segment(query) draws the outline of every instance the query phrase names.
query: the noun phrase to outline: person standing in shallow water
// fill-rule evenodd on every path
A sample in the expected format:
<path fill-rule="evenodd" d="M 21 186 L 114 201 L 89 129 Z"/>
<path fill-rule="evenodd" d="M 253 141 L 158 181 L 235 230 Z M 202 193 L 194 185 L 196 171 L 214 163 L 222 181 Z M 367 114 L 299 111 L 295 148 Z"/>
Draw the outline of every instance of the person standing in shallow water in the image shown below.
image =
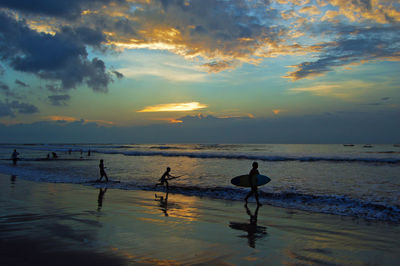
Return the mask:
<path fill-rule="evenodd" d="M 16 165 L 17 163 L 19 153 L 15 150 L 17 149 L 14 149 L 14 150 L 11 157 L 13 162 L 13 165 Z"/>
<path fill-rule="evenodd" d="M 104 176 L 105 178 L 107 183 L 109 181 L 108 178 L 107 173 L 106 175 L 104 164 L 104 160 L 102 159 L 101 158 L 99 166 L 100 172 L 100 179 L 99 177 L 98 181 L 101 181 Z"/>
<path fill-rule="evenodd" d="M 169 185 L 167 180 L 174 179 L 174 178 L 178 178 L 180 176 L 174 176 L 170 175 L 171 168 L 169 167 L 168 166 L 166 170 L 160 179 L 159 178 L 160 182 L 161 183 L 156 184 L 155 187 L 157 187 L 159 185 L 164 185 L 165 182 L 166 186 L 166 190 L 170 189 L 169 188 Z"/>
<path fill-rule="evenodd" d="M 252 168 L 249 173 L 249 178 L 251 190 L 247 195 L 245 199 L 245 205 L 247 205 L 248 201 L 248 199 L 253 193 L 254 195 L 258 206 L 262 206 L 262 205 L 259 201 L 257 185 L 257 175 L 259 175 L 258 167 L 258 163 L 253 161 Z"/>

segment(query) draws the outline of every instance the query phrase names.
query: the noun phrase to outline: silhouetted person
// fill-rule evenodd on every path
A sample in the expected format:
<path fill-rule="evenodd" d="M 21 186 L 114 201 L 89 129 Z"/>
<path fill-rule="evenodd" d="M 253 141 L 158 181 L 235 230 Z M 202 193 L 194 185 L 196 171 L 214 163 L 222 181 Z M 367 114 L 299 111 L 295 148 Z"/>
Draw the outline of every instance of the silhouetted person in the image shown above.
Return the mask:
<path fill-rule="evenodd" d="M 100 171 L 100 177 L 98 181 L 101 181 L 104 176 L 105 178 L 107 183 L 109 181 L 108 178 L 108 177 L 105 171 L 104 162 L 102 158 L 100 161 L 99 167 Z"/>
<path fill-rule="evenodd" d="M 87 155 L 88 156 L 92 155 L 91 154 L 91 150 L 89 148 Z"/>
<path fill-rule="evenodd" d="M 84 158 L 83 157 L 83 150 L 81 148 L 80 153 L 80 159 Z"/>
<path fill-rule="evenodd" d="M 97 211 L 100 211 L 102 207 L 103 201 L 104 196 L 107 190 L 107 188 L 101 188 L 99 189 L 98 202 L 98 207 Z"/>
<path fill-rule="evenodd" d="M 257 184 L 257 175 L 259 175 L 258 167 L 258 163 L 257 162 L 253 162 L 252 167 L 254 167 L 250 170 L 249 175 L 249 179 L 251 190 L 247 195 L 245 199 L 245 204 L 246 206 L 248 202 L 247 202 L 249 197 L 254 194 L 258 206 L 262 206 L 263 205 L 259 202 Z"/>
<path fill-rule="evenodd" d="M 168 216 L 168 212 L 167 214 L 168 208 L 168 192 L 167 190 L 165 197 L 163 196 L 157 196 L 157 194 L 155 194 L 155 201 L 159 201 L 160 203 L 160 208 L 163 212 L 165 216 Z"/>
<path fill-rule="evenodd" d="M 15 148 L 11 156 L 13 163 L 13 165 L 16 165 L 17 163 L 18 158 L 19 160 L 18 156 L 19 154 L 16 150 Z"/>
<path fill-rule="evenodd" d="M 246 213 L 249 215 L 250 219 L 249 223 L 244 223 L 230 222 L 229 226 L 233 229 L 247 232 L 247 235 L 239 237 L 246 237 L 248 240 L 248 245 L 253 248 L 255 248 L 255 243 L 257 239 L 262 239 L 266 234 L 267 236 L 266 227 L 262 226 L 258 226 L 257 223 L 258 211 L 260 206 L 258 204 L 254 214 L 253 216 L 249 208 L 245 204 Z"/>
<path fill-rule="evenodd" d="M 12 185 L 14 185 L 16 180 L 16 175 L 11 175 L 11 179 L 10 180 Z"/>
<path fill-rule="evenodd" d="M 164 185 L 164 183 L 166 184 L 166 188 L 168 191 L 169 187 L 168 180 L 175 179 L 173 178 L 177 178 L 180 176 L 174 176 L 170 175 L 171 168 L 169 167 L 168 166 L 166 170 L 159 180 L 161 182 L 155 185 L 156 188 L 159 185 Z"/>
<path fill-rule="evenodd" d="M 46 159 L 49 160 L 50 158 L 50 154 L 48 152 Z"/>

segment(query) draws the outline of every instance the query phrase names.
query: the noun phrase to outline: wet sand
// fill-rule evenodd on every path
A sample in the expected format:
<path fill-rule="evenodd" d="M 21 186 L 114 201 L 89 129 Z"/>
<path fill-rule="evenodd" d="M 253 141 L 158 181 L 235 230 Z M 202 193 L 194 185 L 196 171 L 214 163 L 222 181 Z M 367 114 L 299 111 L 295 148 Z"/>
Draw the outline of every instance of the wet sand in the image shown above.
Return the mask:
<path fill-rule="evenodd" d="M 105 189 L 103 183 L 97 188 L 80 185 L 32 182 L 15 177 L 0 175 L 0 265 L 120 265 L 143 264 L 195 264 L 322 265 L 397 265 L 400 261 L 400 229 L 398 225 L 379 222 L 371 222 L 359 219 L 272 207 L 267 205 L 257 209 L 255 204 L 249 204 L 247 209 L 243 206 L 243 202 L 237 202 L 172 194 L 158 192 Z"/>

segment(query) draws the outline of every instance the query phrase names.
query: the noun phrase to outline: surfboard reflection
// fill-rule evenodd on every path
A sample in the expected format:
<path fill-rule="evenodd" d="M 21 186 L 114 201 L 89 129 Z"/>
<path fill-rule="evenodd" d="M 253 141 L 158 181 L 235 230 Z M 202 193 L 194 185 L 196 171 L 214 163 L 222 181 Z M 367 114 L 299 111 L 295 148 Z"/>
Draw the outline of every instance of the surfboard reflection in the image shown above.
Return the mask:
<path fill-rule="evenodd" d="M 257 219 L 259 207 L 258 205 L 253 215 L 247 205 L 245 205 L 246 213 L 249 215 L 250 219 L 249 223 L 231 222 L 230 223 L 229 227 L 233 229 L 247 232 L 247 235 L 240 235 L 239 237 L 248 239 L 248 243 L 249 247 L 254 248 L 255 248 L 256 239 L 257 240 L 264 238 L 267 234 L 266 229 L 267 231 L 267 228 L 263 226 L 258 226 L 257 223 Z"/>
<path fill-rule="evenodd" d="M 101 211 L 103 203 L 104 196 L 107 190 L 107 188 L 99 188 L 98 202 L 98 206 L 97 211 Z"/>

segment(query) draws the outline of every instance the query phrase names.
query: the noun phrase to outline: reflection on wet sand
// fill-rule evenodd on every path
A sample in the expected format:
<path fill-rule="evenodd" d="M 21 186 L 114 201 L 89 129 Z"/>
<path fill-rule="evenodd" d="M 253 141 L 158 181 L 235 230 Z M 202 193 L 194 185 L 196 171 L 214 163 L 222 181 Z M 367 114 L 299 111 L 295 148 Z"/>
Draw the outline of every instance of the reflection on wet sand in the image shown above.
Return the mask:
<path fill-rule="evenodd" d="M 255 244 L 256 240 L 264 238 L 267 234 L 266 230 L 267 228 L 263 226 L 258 226 L 257 223 L 257 218 L 259 209 L 258 205 L 253 215 L 247 205 L 245 205 L 246 212 L 249 216 L 250 218 L 250 222 L 248 223 L 232 222 L 231 221 L 229 227 L 233 229 L 247 232 L 247 235 L 242 235 L 238 237 L 244 238 L 245 236 L 248 240 L 248 244 L 250 248 L 255 248 Z"/>
<path fill-rule="evenodd" d="M 10 178 L 11 184 L 12 185 L 14 185 L 16 180 L 16 175 L 11 175 L 11 180 Z"/>
<path fill-rule="evenodd" d="M 101 211 L 101 210 L 103 203 L 103 199 L 105 194 L 107 190 L 107 188 L 99 188 L 98 202 L 98 206 L 97 211 Z"/>
<path fill-rule="evenodd" d="M 155 194 L 155 201 L 159 201 L 160 210 L 162 210 L 165 216 L 168 216 L 168 212 L 167 214 L 168 208 L 168 192 L 166 192 L 165 196 L 157 196 L 159 195 Z"/>

